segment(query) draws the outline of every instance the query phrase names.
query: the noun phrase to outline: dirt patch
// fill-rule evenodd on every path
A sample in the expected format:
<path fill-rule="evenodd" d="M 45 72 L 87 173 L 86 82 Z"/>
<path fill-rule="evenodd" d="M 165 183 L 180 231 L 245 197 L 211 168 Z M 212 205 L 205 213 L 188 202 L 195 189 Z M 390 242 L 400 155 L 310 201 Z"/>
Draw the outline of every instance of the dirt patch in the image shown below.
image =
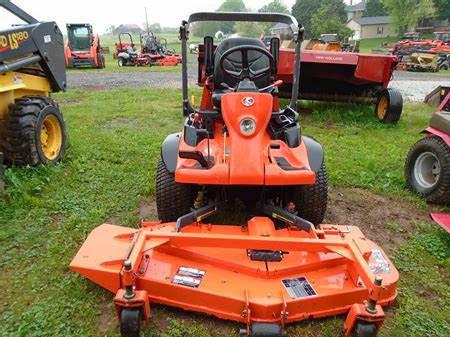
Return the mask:
<path fill-rule="evenodd" d="M 114 310 L 111 309 L 111 300 L 107 299 L 106 300 L 101 302 L 98 306 L 99 311 L 100 313 L 98 316 L 98 328 L 99 336 L 101 336 L 108 335 L 104 333 L 106 333 L 116 328 L 117 322 L 117 318 L 115 314 Z"/>
<path fill-rule="evenodd" d="M 157 210 L 155 201 L 147 201 L 149 200 L 142 202 L 138 212 L 140 218 L 147 221 L 158 221 Z"/>
<path fill-rule="evenodd" d="M 330 188 L 328 206 L 325 222 L 356 226 L 360 227 L 366 236 L 380 244 L 384 248 L 389 251 L 396 248 L 414 230 L 417 223 L 430 223 L 429 213 L 428 209 L 420 209 L 408 201 L 400 201 L 365 190 L 352 188 Z"/>
<path fill-rule="evenodd" d="M 432 223 L 429 215 L 432 207 L 425 209 L 420 208 L 408 201 L 400 201 L 390 197 L 374 193 L 366 190 L 354 188 L 330 188 L 329 193 L 328 207 L 324 222 L 329 223 L 356 226 L 360 227 L 365 235 L 370 239 L 375 241 L 388 251 L 392 251 L 415 230 L 416 223 Z M 153 221 L 158 219 L 155 201 L 144 201 L 141 205 L 138 212 L 139 216 L 143 219 Z M 229 220 L 219 219 L 217 223 L 236 223 Z M 229 216 L 230 212 L 225 212 Z"/>

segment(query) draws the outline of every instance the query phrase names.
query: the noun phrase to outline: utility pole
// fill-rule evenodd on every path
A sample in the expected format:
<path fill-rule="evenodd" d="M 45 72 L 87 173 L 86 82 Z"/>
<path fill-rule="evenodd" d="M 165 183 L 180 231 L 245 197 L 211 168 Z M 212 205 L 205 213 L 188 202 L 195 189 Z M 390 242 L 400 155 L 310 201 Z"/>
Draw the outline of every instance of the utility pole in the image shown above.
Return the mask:
<path fill-rule="evenodd" d="M 144 7 L 145 11 L 146 22 L 146 26 L 147 34 L 150 34 L 149 23 L 148 18 L 147 7 Z"/>

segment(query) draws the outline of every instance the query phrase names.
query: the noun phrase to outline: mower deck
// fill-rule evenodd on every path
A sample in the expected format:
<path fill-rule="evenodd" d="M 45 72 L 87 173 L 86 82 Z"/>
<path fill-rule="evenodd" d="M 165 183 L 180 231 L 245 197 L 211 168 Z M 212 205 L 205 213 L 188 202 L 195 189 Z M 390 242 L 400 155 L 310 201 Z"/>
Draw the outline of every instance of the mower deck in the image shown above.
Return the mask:
<path fill-rule="evenodd" d="M 307 319 L 347 313 L 346 334 L 351 332 L 357 321 L 371 322 L 379 326 L 385 317 L 381 306 L 392 303 L 397 295 L 398 272 L 383 251 L 373 242 L 365 238 L 358 227 L 335 225 L 323 225 L 318 229 L 307 232 L 292 228 L 277 229 L 272 221 L 265 217 L 255 217 L 249 221 L 247 226 L 230 226 L 193 223 L 176 232 L 176 223 L 163 223 L 143 222 L 140 229 L 135 229 L 105 224 L 94 229 L 71 263 L 71 269 L 110 291 L 117 294 L 115 301 L 120 316 L 121 309 L 129 307 L 141 307 L 145 319 L 149 320 L 149 304 L 158 303 L 213 315 L 222 318 L 247 324 L 246 331 L 249 335 L 253 323 L 273 323 L 283 328 L 284 324 Z"/>

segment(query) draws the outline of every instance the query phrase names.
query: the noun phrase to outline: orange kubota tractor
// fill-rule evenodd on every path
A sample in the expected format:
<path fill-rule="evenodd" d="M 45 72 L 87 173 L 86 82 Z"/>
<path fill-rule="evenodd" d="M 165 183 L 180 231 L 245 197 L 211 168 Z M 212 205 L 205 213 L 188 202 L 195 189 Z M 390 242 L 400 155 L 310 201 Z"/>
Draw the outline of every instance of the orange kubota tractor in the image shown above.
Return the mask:
<path fill-rule="evenodd" d="M 375 337 L 385 317 L 382 306 L 392 303 L 397 295 L 398 272 L 380 247 L 365 237 L 357 227 L 322 224 L 327 202 L 327 177 L 322 146 L 312 138 L 302 134 L 296 110 L 300 75 L 301 44 L 303 37 L 303 27 L 291 16 L 282 14 L 213 12 L 193 14 L 181 24 L 183 109 L 185 120 L 183 131 L 168 136 L 163 144 L 156 176 L 157 211 L 162 222 L 143 222 L 139 229 L 104 224 L 93 230 L 71 263 L 71 269 L 116 294 L 114 300 L 120 322 L 121 335 L 125 337 L 139 337 L 141 324 L 150 320 L 151 307 L 158 303 L 209 314 L 242 323 L 241 335 L 255 337 L 282 337 L 286 324 L 302 320 L 346 313 L 345 335 L 355 332 L 358 337 Z M 199 71 L 207 76 L 200 107 L 195 107 L 189 102 L 187 45 L 190 24 L 199 21 L 223 21 L 282 22 L 292 29 L 295 45 L 292 97 L 288 106 L 280 108 L 277 87 L 282 83 L 273 79 L 278 69 L 279 38 L 271 39 L 269 49 L 257 38 L 225 38 L 216 47 L 212 37 L 207 36 L 199 47 L 199 56 L 205 56 Z M 236 196 L 251 207 L 252 216 L 244 224 L 218 225 L 205 221 Z"/>
<path fill-rule="evenodd" d="M 92 67 L 101 69 L 105 67 L 105 57 L 101 53 L 100 37 L 93 32 L 92 25 L 85 23 L 82 24 L 67 24 L 67 41 L 65 47 L 65 60 L 67 68 L 86 67 Z"/>

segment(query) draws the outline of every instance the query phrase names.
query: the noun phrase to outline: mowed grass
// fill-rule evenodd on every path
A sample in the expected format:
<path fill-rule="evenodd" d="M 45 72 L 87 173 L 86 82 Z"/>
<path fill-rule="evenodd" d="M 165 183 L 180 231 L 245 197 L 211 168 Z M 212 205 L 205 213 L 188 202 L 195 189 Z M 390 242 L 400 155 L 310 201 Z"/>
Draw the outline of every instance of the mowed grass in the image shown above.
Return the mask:
<path fill-rule="evenodd" d="M 167 134 L 181 130 L 181 91 L 149 89 L 141 90 L 124 89 L 107 91 L 76 91 L 55 95 L 64 111 L 69 135 L 69 147 L 63 162 L 55 166 L 20 169 L 12 167 L 6 171 L 7 189 L 0 200 L 0 317 L 1 337 L 118 336 L 112 301 L 113 296 L 68 270 L 68 265 L 89 232 L 99 224 L 106 222 L 135 227 L 139 224 L 139 207 L 144 202 L 150 202 L 154 199 L 155 169 L 159 156 L 161 143 Z M 411 200 L 417 207 L 425 209 L 425 203 L 405 189 L 403 178 L 403 163 L 409 147 L 421 136 L 417 133 L 427 125 L 432 108 L 419 104 L 406 104 L 402 119 L 398 125 L 383 125 L 377 121 L 370 106 L 315 103 L 303 103 L 301 121 L 303 134 L 313 135 L 324 144 L 331 186 L 352 186 Z M 450 254 L 447 236 L 436 225 L 412 224 L 415 229 L 398 248 L 392 257 L 401 274 L 400 294 L 397 304 L 390 309 L 381 336 L 444 337 L 450 335 L 450 288 L 448 281 L 450 274 Z M 152 325 L 145 336 L 182 337 L 215 337 L 236 336 L 239 325 L 181 311 L 156 306 Z M 338 317 L 291 325 L 288 330 L 289 336 L 342 337 L 343 317 Z M 399 229 L 392 224 L 392 236 Z"/>

